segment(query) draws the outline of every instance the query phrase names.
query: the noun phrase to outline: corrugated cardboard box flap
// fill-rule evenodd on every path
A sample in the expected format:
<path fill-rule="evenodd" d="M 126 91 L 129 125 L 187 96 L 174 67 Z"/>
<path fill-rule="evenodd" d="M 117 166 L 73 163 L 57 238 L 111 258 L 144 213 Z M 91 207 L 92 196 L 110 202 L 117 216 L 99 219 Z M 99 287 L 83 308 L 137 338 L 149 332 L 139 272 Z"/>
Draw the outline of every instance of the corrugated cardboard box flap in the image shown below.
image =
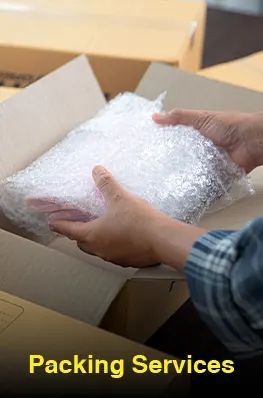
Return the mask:
<path fill-rule="evenodd" d="M 247 112 L 251 112 L 262 111 L 262 94 L 251 90 L 219 82 L 202 77 L 189 72 L 182 71 L 167 65 L 157 64 L 152 64 L 148 69 L 137 88 L 136 93 L 145 96 L 150 99 L 156 98 L 162 92 L 167 90 L 167 96 L 165 102 L 165 109 L 178 108 L 184 108 L 203 109 L 221 111 L 226 111 L 235 110 Z"/>
<path fill-rule="evenodd" d="M 128 268 L 122 269 L 128 279 L 184 279 L 183 275 L 175 271 L 175 269 L 165 265 L 160 265 L 160 266 L 141 269 L 136 270 L 135 268 Z M 104 269 L 119 269 L 120 267 L 113 264 L 105 261 L 97 257 L 89 255 L 77 249 L 75 244 L 70 240 L 58 239 L 50 244 L 50 247 L 77 258 Z"/>
<path fill-rule="evenodd" d="M 201 76 L 220 81 L 251 89 L 256 91 L 263 92 L 263 50 L 247 57 L 224 63 L 217 65 L 201 70 L 198 74 Z"/>
<path fill-rule="evenodd" d="M 0 178 L 7 176 L 26 166 L 56 143 L 68 132 L 74 127 L 91 117 L 106 103 L 102 93 L 85 56 L 81 56 L 33 84 L 14 97 L 9 99 L 0 105 L 0 128 L 1 134 L 0 157 Z"/>
<path fill-rule="evenodd" d="M 112 302 L 123 286 L 127 279 L 125 274 L 120 267 L 108 270 L 99 268 L 51 249 L 4 231 L 0 229 L 0 247 L 1 257 L 0 280 L 0 289 L 22 298 L 86 322 L 93 325 L 98 325 L 102 319 Z"/>

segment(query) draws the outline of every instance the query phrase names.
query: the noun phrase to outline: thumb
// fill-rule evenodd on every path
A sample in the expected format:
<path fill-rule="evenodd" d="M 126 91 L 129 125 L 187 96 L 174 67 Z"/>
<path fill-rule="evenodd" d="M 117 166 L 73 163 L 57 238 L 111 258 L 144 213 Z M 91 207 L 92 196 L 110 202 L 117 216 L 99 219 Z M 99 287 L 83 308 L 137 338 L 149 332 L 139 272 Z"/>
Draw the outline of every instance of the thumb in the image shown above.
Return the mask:
<path fill-rule="evenodd" d="M 175 109 L 171 111 L 166 113 L 155 113 L 152 117 L 155 122 L 159 124 L 166 125 L 177 125 L 181 124 L 182 125 L 191 126 L 198 130 L 202 130 L 210 119 L 215 116 L 215 112 L 204 111 L 202 110 L 193 110 Z"/>
<path fill-rule="evenodd" d="M 93 170 L 92 174 L 96 185 L 102 194 L 106 201 L 110 201 L 117 195 L 124 192 L 124 190 L 121 186 L 115 179 L 110 172 L 103 167 L 101 166 L 96 166 Z"/>
<path fill-rule="evenodd" d="M 93 224 L 97 221 L 85 222 L 68 221 L 62 220 L 52 220 L 52 217 L 49 222 L 49 226 L 50 230 L 67 237 L 70 239 L 78 241 L 82 241 L 87 235 L 93 226 Z"/>

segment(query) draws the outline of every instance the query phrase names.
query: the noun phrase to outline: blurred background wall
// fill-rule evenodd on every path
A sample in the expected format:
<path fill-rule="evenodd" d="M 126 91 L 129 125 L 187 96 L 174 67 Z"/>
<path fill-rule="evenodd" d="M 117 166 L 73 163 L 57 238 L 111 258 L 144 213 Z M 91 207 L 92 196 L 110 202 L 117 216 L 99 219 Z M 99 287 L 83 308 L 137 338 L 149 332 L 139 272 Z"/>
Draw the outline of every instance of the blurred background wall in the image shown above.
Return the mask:
<path fill-rule="evenodd" d="M 225 9 L 233 10 L 242 12 L 246 12 L 255 14 L 259 14 L 263 12 L 263 0 L 207 0 L 208 4 L 214 6 Z"/>

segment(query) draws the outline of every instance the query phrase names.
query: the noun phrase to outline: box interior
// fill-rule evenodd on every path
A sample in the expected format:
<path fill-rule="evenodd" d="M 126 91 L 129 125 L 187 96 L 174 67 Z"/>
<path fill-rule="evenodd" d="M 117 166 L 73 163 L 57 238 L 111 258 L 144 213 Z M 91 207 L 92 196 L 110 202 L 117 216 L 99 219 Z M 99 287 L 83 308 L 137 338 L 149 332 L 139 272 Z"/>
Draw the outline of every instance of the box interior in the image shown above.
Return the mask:
<path fill-rule="evenodd" d="M 118 292 L 123 291 L 122 300 L 133 284 L 137 283 L 138 289 L 133 291 L 140 297 L 141 282 L 162 281 L 157 290 L 169 292 L 174 281 L 182 280 L 184 286 L 182 296 L 184 301 L 187 296 L 185 280 L 173 270 L 164 266 L 136 271 L 132 268 L 124 269 L 95 257 L 86 255 L 79 251 L 73 243 L 66 239 L 57 239 L 48 249 L 38 244 L 1 231 L 2 260 L 4 265 L 1 271 L 4 275 L 1 281 L 1 288 L 14 294 L 22 295 L 22 290 L 30 295 L 26 298 L 55 309 L 59 311 L 73 316 L 97 324 L 101 321 L 112 302 L 118 300 Z M 94 115 L 105 103 L 104 97 L 85 56 L 81 56 L 22 91 L 17 95 L 0 104 L 0 128 L 1 132 L 0 161 L 1 178 L 12 174 L 30 163 L 64 136 L 71 129 Z M 168 88 L 165 108 L 180 107 L 224 110 L 239 109 L 244 111 L 261 110 L 263 94 L 217 82 L 187 73 L 165 65 L 155 64 L 148 69 L 136 91 L 140 95 L 152 99 Z M 247 198 L 221 211 L 205 217 L 201 224 L 208 227 L 234 228 L 244 221 L 262 213 L 263 182 L 262 175 L 262 168 L 258 168 L 251 176 L 255 184 L 257 192 L 252 198 Z M 1 228 L 30 239 L 31 237 L 13 226 L 1 214 L 0 219 Z M 127 293 L 127 301 L 122 310 L 126 309 L 137 300 Z M 54 281 L 46 280 L 47 289 L 40 279 L 46 278 L 49 272 L 54 272 Z M 20 272 L 14 275 L 14 270 L 21 254 Z M 73 306 L 71 302 L 76 286 L 79 293 Z M 85 310 L 87 290 L 91 295 L 90 304 Z M 67 268 L 64 263 L 72 265 L 70 271 L 66 273 Z M 85 281 L 85 285 L 79 285 L 81 277 Z M 19 248 L 12 252 L 12 244 Z M 50 295 L 50 303 L 43 299 Z M 51 269 L 46 268 L 46 264 L 51 264 Z M 72 278 L 72 287 L 67 285 Z M 95 291 L 91 289 L 93 285 L 97 287 Z M 107 314 L 103 321 L 107 324 Z M 64 294 L 67 287 L 69 295 Z M 124 284 L 129 280 L 130 286 Z M 146 316 L 142 313 L 142 320 Z M 53 269 L 52 264 L 57 268 Z"/>

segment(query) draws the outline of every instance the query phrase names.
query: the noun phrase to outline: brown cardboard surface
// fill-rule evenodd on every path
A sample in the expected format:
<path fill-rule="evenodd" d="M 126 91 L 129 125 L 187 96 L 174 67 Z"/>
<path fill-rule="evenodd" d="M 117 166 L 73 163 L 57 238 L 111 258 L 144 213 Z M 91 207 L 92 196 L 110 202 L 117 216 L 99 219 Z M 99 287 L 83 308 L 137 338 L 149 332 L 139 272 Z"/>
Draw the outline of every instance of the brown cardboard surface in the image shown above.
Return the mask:
<path fill-rule="evenodd" d="M 150 62 L 164 62 L 179 66 L 186 69 L 195 70 L 199 69 L 202 51 L 206 4 L 204 0 L 168 0 L 164 2 L 160 0 L 133 1 L 125 0 L 121 2 L 115 0 L 89 1 L 82 0 L 75 2 L 65 1 L 62 8 L 60 0 L 26 0 L 20 7 L 15 4 L 0 6 L 0 71 L 27 75 L 28 81 L 47 73 L 78 55 L 84 53 L 88 55 L 92 66 L 104 92 L 112 96 L 121 91 L 134 89 Z M 20 77 L 21 84 L 25 84 L 21 75 Z"/>
<path fill-rule="evenodd" d="M 62 252 L 75 258 L 79 259 L 83 261 L 87 261 L 91 264 L 98 266 L 104 269 L 109 269 L 109 267 L 117 267 L 119 270 L 119 267 L 112 264 L 96 257 L 85 253 L 81 251 L 77 248 L 75 243 L 70 240 L 66 239 L 57 239 L 50 243 L 49 247 Z M 145 269 L 137 270 L 130 268 L 126 268 L 124 271 L 128 278 L 137 279 L 145 279 L 149 278 L 154 279 L 179 280 L 184 279 L 182 275 L 174 270 L 174 269 L 165 265 L 162 265 L 157 267 L 153 267 L 149 269 Z"/>
<path fill-rule="evenodd" d="M 221 64 L 201 70 L 198 74 L 202 76 L 239 86 L 248 88 L 249 89 L 261 92 L 263 92 L 263 51 L 257 53 L 244 58 L 239 59 L 231 62 Z"/>
<path fill-rule="evenodd" d="M 4 101 L 5 100 L 13 95 L 14 95 L 19 92 L 19 89 L 7 87 L 0 86 L 0 102 Z"/>
<path fill-rule="evenodd" d="M 111 307 L 110 307 L 102 321 L 101 326 L 107 330 L 124 336 L 128 336 L 132 340 L 144 342 L 153 334 L 153 330 L 157 330 L 171 315 L 175 313 L 188 298 L 189 294 L 188 288 L 185 280 L 179 280 L 175 278 L 165 279 L 160 275 L 159 279 L 147 276 L 144 280 L 135 276 L 125 284 L 120 295 L 116 297 Z M 150 316 L 154 308 L 155 316 Z"/>
<path fill-rule="evenodd" d="M 82 56 L 42 79 L 25 89 L 19 94 L 0 105 L 0 111 L 2 115 L 0 122 L 2 141 L 0 149 L 0 177 L 5 177 L 24 167 L 53 145 L 75 126 L 91 117 L 105 102 L 100 89 L 88 64 L 86 57 Z M 175 282 L 177 278 L 182 279 L 176 272 L 168 267 L 144 270 L 142 274 L 143 283 L 136 285 L 135 282 L 129 287 L 130 280 L 140 279 L 140 272 L 133 269 L 123 269 L 117 266 L 81 252 L 74 243 L 66 239 L 58 239 L 50 246 L 72 257 L 66 256 L 60 261 L 72 261 L 72 272 L 76 269 L 75 262 L 98 268 L 98 279 L 101 272 L 111 272 L 119 277 L 111 277 L 104 284 L 98 284 L 84 272 L 82 275 L 83 285 L 77 287 L 82 298 L 77 301 L 76 308 L 65 303 L 59 308 L 54 308 L 61 312 L 68 310 L 67 314 L 81 319 L 85 319 L 91 323 L 98 324 L 109 308 L 113 299 L 120 291 L 119 300 L 113 302 L 110 310 L 115 322 L 109 322 L 109 315 L 104 327 L 124 330 L 122 326 L 115 321 L 127 308 L 127 303 L 121 297 L 126 295 L 126 287 L 120 292 L 126 281 L 129 299 L 132 304 L 137 294 L 143 296 L 142 302 L 145 302 L 145 309 L 141 311 L 131 310 L 127 312 L 128 318 L 125 328 L 126 337 L 131 332 L 131 324 L 137 325 L 144 322 L 144 313 L 152 308 L 151 302 L 158 300 L 161 304 L 160 311 L 153 315 L 146 332 L 143 328 L 137 328 L 136 338 L 145 339 L 185 301 L 187 296 L 187 288 L 183 280 L 184 289 L 178 290 L 184 294 L 177 294 Z M 8 279 L 5 266 L 1 267 L 2 281 L 6 280 L 5 290 L 22 297 L 39 303 L 38 291 L 31 291 L 18 282 L 16 268 L 21 266 L 19 262 L 24 263 L 25 273 L 25 282 L 32 284 L 33 278 L 28 270 L 34 269 L 36 257 L 28 257 L 26 250 L 29 241 L 23 241 L 24 249 L 20 259 L 19 251 L 9 254 L 13 243 L 16 247 L 20 243 L 5 234 L 5 242 L 11 241 L 10 245 L 4 242 L 2 260 L 9 265 Z M 54 290 L 55 296 L 49 296 L 49 288 L 41 298 L 40 304 L 52 308 L 52 300 L 59 303 L 59 297 L 66 295 L 62 284 Z M 28 238 L 32 237 L 12 225 L 2 214 L 0 218 L 0 227 Z M 51 269 L 44 277 L 56 280 L 59 274 L 57 269 Z M 93 293 L 93 299 L 86 299 L 85 293 L 90 287 L 91 283 L 96 289 Z M 158 291 L 158 280 L 161 284 L 158 295 L 154 292 L 149 281 L 153 280 Z M 90 312 L 95 316 L 92 321 L 86 317 Z M 35 278 L 39 284 L 41 274 L 36 273 Z M 39 263 L 45 268 L 39 251 Z M 89 310 L 86 315 L 85 304 L 89 302 Z M 98 310 L 99 302 L 104 302 L 104 307 Z M 40 247 L 44 254 L 47 249 Z M 71 297 L 76 296 L 72 289 Z M 70 273 L 67 281 L 70 285 Z M 151 329 L 155 321 L 157 326 Z M 131 336 L 135 336 L 134 327 Z M 131 296 L 131 291 L 137 292 Z M 53 251 L 49 256 L 55 255 Z M 118 303 L 123 303 L 123 307 Z"/>
<path fill-rule="evenodd" d="M 10 396 L 19 395 L 35 396 L 59 393 L 69 394 L 70 392 L 76 396 L 78 392 L 85 392 L 86 394 L 97 393 L 105 391 L 114 393 L 137 392 L 151 391 L 151 395 L 161 395 L 171 389 L 180 395 L 187 392 L 189 386 L 187 374 L 177 376 L 174 372 L 167 375 L 157 374 L 140 377 L 129 370 L 132 357 L 137 354 L 144 355 L 150 360 L 155 359 L 173 359 L 169 356 L 109 333 L 24 300 L 0 291 L 0 369 L 1 373 L 0 384 L 1 394 Z M 74 353 L 84 358 L 91 354 L 96 358 L 110 360 L 123 358 L 125 362 L 125 373 L 122 379 L 111 379 L 108 374 L 92 375 L 57 375 L 53 378 L 49 375 L 29 375 L 29 358 L 30 354 L 41 354 L 47 359 L 72 359 Z"/>
<path fill-rule="evenodd" d="M 74 127 L 91 117 L 105 104 L 105 100 L 91 69 L 85 57 L 79 57 L 73 63 L 68 63 L 59 70 L 55 71 L 49 76 L 43 78 L 3 104 L 1 105 L 2 117 L 0 123 L 2 135 L 7 134 L 1 146 L 1 157 L 0 178 L 7 176 L 24 167 L 56 143 L 69 131 Z M 74 72 L 74 78 L 70 78 Z M 36 135 L 36 128 L 38 132 Z"/>
<path fill-rule="evenodd" d="M 255 190 L 255 194 L 253 196 L 247 197 L 239 201 L 228 207 L 213 214 L 208 214 L 202 219 L 200 224 L 204 227 L 210 229 L 237 229 L 241 227 L 248 222 L 256 217 L 263 216 L 263 167 L 259 167 L 250 173 L 250 177 L 253 184 Z"/>
<path fill-rule="evenodd" d="M 204 3 L 201 5 L 200 3 L 196 16 L 195 20 L 192 20 L 192 24 L 191 29 L 192 33 L 190 33 L 190 40 L 188 45 L 181 49 L 181 55 L 180 59 L 178 63 L 180 69 L 191 71 L 198 71 L 201 67 L 203 51 L 205 33 L 206 21 L 206 4 Z"/>
<path fill-rule="evenodd" d="M 167 91 L 167 96 L 164 105 L 167 110 L 175 107 L 179 108 L 217 110 L 218 111 L 226 111 L 237 110 L 247 112 L 251 112 L 262 111 L 262 93 L 256 92 L 245 88 L 239 87 L 205 78 L 189 72 L 182 71 L 167 65 L 157 64 L 152 64 L 142 79 L 136 91 L 140 95 L 144 95 L 151 99 L 156 98 L 162 91 Z"/>
<path fill-rule="evenodd" d="M 107 311 L 110 305 L 125 283 L 127 278 L 121 267 L 105 269 L 94 266 L 87 261 L 82 261 L 10 233 L 0 230 L 0 289 L 9 293 L 91 324 L 98 325 Z"/>
<path fill-rule="evenodd" d="M 136 92 L 149 98 L 154 98 L 163 91 L 167 89 L 167 95 L 164 108 L 169 109 L 175 108 L 202 109 L 222 111 L 239 110 L 237 111 L 251 112 L 262 111 L 263 93 L 256 92 L 251 90 L 219 82 L 189 73 L 181 71 L 166 65 L 155 64 L 150 67 L 144 76 Z M 231 229 L 240 227 L 251 219 L 258 216 L 262 216 L 263 212 L 263 167 L 259 167 L 251 173 L 251 178 L 255 188 L 255 195 L 245 198 L 222 210 L 205 216 L 201 221 L 201 225 L 210 229 L 221 228 L 227 228 Z"/>

